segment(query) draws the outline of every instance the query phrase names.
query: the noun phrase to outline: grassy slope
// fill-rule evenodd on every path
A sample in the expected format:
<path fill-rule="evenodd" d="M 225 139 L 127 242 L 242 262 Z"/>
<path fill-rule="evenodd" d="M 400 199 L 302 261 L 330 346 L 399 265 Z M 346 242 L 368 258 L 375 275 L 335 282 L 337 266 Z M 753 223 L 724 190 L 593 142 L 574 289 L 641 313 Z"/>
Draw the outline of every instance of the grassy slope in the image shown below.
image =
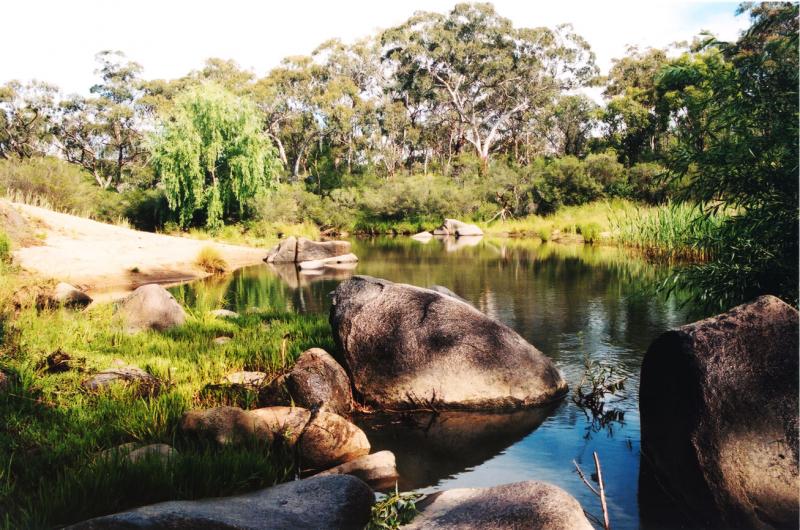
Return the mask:
<path fill-rule="evenodd" d="M 175 431 L 180 415 L 189 408 L 229 404 L 255 407 L 257 398 L 253 392 L 234 392 L 215 386 L 225 374 L 239 369 L 260 370 L 276 375 L 287 368 L 301 351 L 313 346 L 332 348 L 329 328 L 325 318 L 275 312 L 254 313 L 229 322 L 191 313 L 185 327 L 164 333 L 143 333 L 131 337 L 120 332 L 114 321 L 110 305 L 79 312 L 60 310 L 39 312 L 29 307 L 11 314 L 8 303 L 3 327 L 0 368 L 12 374 L 13 385 L 8 392 L 0 393 L 0 413 L 5 427 L 0 433 L 0 515 L 0 527 L 39 527 L 68 523 L 134 506 L 169 499 L 225 495 L 285 480 L 292 474 L 293 458 L 277 450 L 257 447 L 225 452 L 183 440 Z M 121 388 L 100 396 L 82 391 L 79 383 L 92 372 L 109 367 L 116 358 L 140 367 L 169 382 L 169 389 L 155 398 L 137 397 L 133 390 Z M 128 442 L 173 444 L 182 454 L 165 469 L 155 461 L 133 466 L 117 461 L 97 460 L 97 452 Z M 63 373 L 47 373 L 40 363 L 48 354 L 60 350 L 69 354 L 78 367 Z M 7 270 L 0 280 L 0 292 L 7 296 L 19 284 L 20 278 Z M 211 340 L 224 334 L 234 338 L 227 345 L 214 345 Z"/>

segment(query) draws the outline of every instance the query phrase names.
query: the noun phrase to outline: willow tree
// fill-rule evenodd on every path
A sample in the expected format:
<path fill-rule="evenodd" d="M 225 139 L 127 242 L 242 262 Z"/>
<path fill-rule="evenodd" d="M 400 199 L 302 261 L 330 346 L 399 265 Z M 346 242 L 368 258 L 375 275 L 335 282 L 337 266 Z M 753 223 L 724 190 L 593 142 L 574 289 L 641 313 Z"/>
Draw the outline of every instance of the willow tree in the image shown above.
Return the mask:
<path fill-rule="evenodd" d="M 214 84 L 203 84 L 190 89 L 177 97 L 174 106 L 151 139 L 152 164 L 163 185 L 170 208 L 177 213 L 180 225 L 184 227 L 191 223 L 198 211 L 204 210 L 207 228 L 219 228 L 225 219 L 234 216 L 241 217 L 247 200 L 268 188 L 273 182 L 279 168 L 279 160 L 273 147 L 264 133 L 257 109 L 250 101 L 235 95 Z"/>

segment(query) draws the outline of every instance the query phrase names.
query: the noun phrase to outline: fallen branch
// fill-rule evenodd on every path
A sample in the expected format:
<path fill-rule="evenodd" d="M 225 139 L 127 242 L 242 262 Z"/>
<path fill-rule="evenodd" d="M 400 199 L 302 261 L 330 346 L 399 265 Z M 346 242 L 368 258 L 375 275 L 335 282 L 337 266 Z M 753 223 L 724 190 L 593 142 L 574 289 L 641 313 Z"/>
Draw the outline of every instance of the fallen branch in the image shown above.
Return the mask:
<path fill-rule="evenodd" d="M 600 498 L 603 515 L 603 526 L 605 530 L 610 530 L 610 524 L 603 480 L 599 459 L 597 452 L 593 452 L 593 456 L 597 475 L 597 480 L 599 487 L 599 491 L 589 482 L 576 460 L 572 460 L 579 476 L 584 484 L 596 495 Z"/>

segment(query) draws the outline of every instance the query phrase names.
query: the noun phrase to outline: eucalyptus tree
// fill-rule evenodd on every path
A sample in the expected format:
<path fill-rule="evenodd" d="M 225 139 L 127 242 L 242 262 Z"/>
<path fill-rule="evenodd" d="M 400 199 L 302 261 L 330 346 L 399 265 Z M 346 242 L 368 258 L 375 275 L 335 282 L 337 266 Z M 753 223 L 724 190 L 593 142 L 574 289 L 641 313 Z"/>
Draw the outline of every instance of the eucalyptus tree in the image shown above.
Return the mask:
<path fill-rule="evenodd" d="M 74 95 L 61 102 L 56 136 L 64 158 L 85 168 L 93 175 L 98 185 L 105 189 L 122 184 L 123 180 L 146 161 L 146 151 L 143 144 L 142 125 L 136 99 L 140 96 L 140 79 L 141 67 L 138 63 L 127 61 L 121 52 L 103 51 L 96 56 L 99 66 L 97 72 L 103 81 L 90 88 L 91 97 Z"/>
<path fill-rule="evenodd" d="M 656 88 L 656 80 L 668 60 L 666 50 L 649 48 L 643 51 L 634 46 L 628 48 L 625 57 L 616 59 L 609 73 L 603 94 L 609 100 L 603 115 L 606 137 L 610 145 L 617 150 L 623 162 L 630 166 L 644 159 L 652 158 L 659 153 L 660 148 L 659 141 L 668 126 L 658 106 L 658 96 Z"/>
<path fill-rule="evenodd" d="M 509 133 L 509 125 L 514 117 L 532 108 L 547 105 L 559 92 L 582 86 L 596 75 L 594 56 L 587 43 L 567 26 L 560 26 L 553 30 L 546 28 L 515 28 L 510 20 L 498 15 L 491 4 L 459 4 L 447 15 L 425 12 L 417 13 L 405 23 L 383 33 L 382 38 L 386 59 L 393 64 L 397 93 L 407 93 L 413 101 L 441 101 L 450 109 L 457 120 L 450 128 L 458 129 L 484 163 L 500 139 Z"/>
<path fill-rule="evenodd" d="M 13 158 L 23 159 L 47 153 L 52 137 L 53 123 L 56 107 L 55 100 L 58 90 L 53 86 L 42 82 L 34 81 L 24 84 L 18 81 L 11 81 L 0 87 L 0 158 L 8 159 Z"/>
<path fill-rule="evenodd" d="M 275 179 L 278 171 L 278 157 L 267 136 L 263 133 L 261 120 L 254 104 L 246 99 L 235 95 L 214 84 L 208 83 L 191 88 L 177 97 L 173 108 L 153 135 L 150 144 L 153 166 L 164 187 L 169 207 L 176 212 L 181 226 L 188 226 L 199 212 L 204 213 L 206 226 L 212 229 L 220 228 L 226 218 L 242 217 L 247 200 L 268 189 Z"/>

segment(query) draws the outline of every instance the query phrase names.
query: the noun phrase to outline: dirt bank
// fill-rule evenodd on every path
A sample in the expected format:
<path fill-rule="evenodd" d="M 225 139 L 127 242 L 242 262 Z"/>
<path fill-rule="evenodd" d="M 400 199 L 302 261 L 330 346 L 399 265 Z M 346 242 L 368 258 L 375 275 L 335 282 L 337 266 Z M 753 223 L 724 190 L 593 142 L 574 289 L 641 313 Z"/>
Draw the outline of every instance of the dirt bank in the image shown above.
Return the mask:
<path fill-rule="evenodd" d="M 40 243 L 16 249 L 13 253 L 15 261 L 24 269 L 44 277 L 67 281 L 95 293 L 125 292 L 145 283 L 176 283 L 207 276 L 194 262 L 202 247 L 211 246 L 217 249 L 227 262 L 230 270 L 262 262 L 267 250 L 138 231 L 19 203 L 4 203 L 18 212 L 28 221 Z"/>

